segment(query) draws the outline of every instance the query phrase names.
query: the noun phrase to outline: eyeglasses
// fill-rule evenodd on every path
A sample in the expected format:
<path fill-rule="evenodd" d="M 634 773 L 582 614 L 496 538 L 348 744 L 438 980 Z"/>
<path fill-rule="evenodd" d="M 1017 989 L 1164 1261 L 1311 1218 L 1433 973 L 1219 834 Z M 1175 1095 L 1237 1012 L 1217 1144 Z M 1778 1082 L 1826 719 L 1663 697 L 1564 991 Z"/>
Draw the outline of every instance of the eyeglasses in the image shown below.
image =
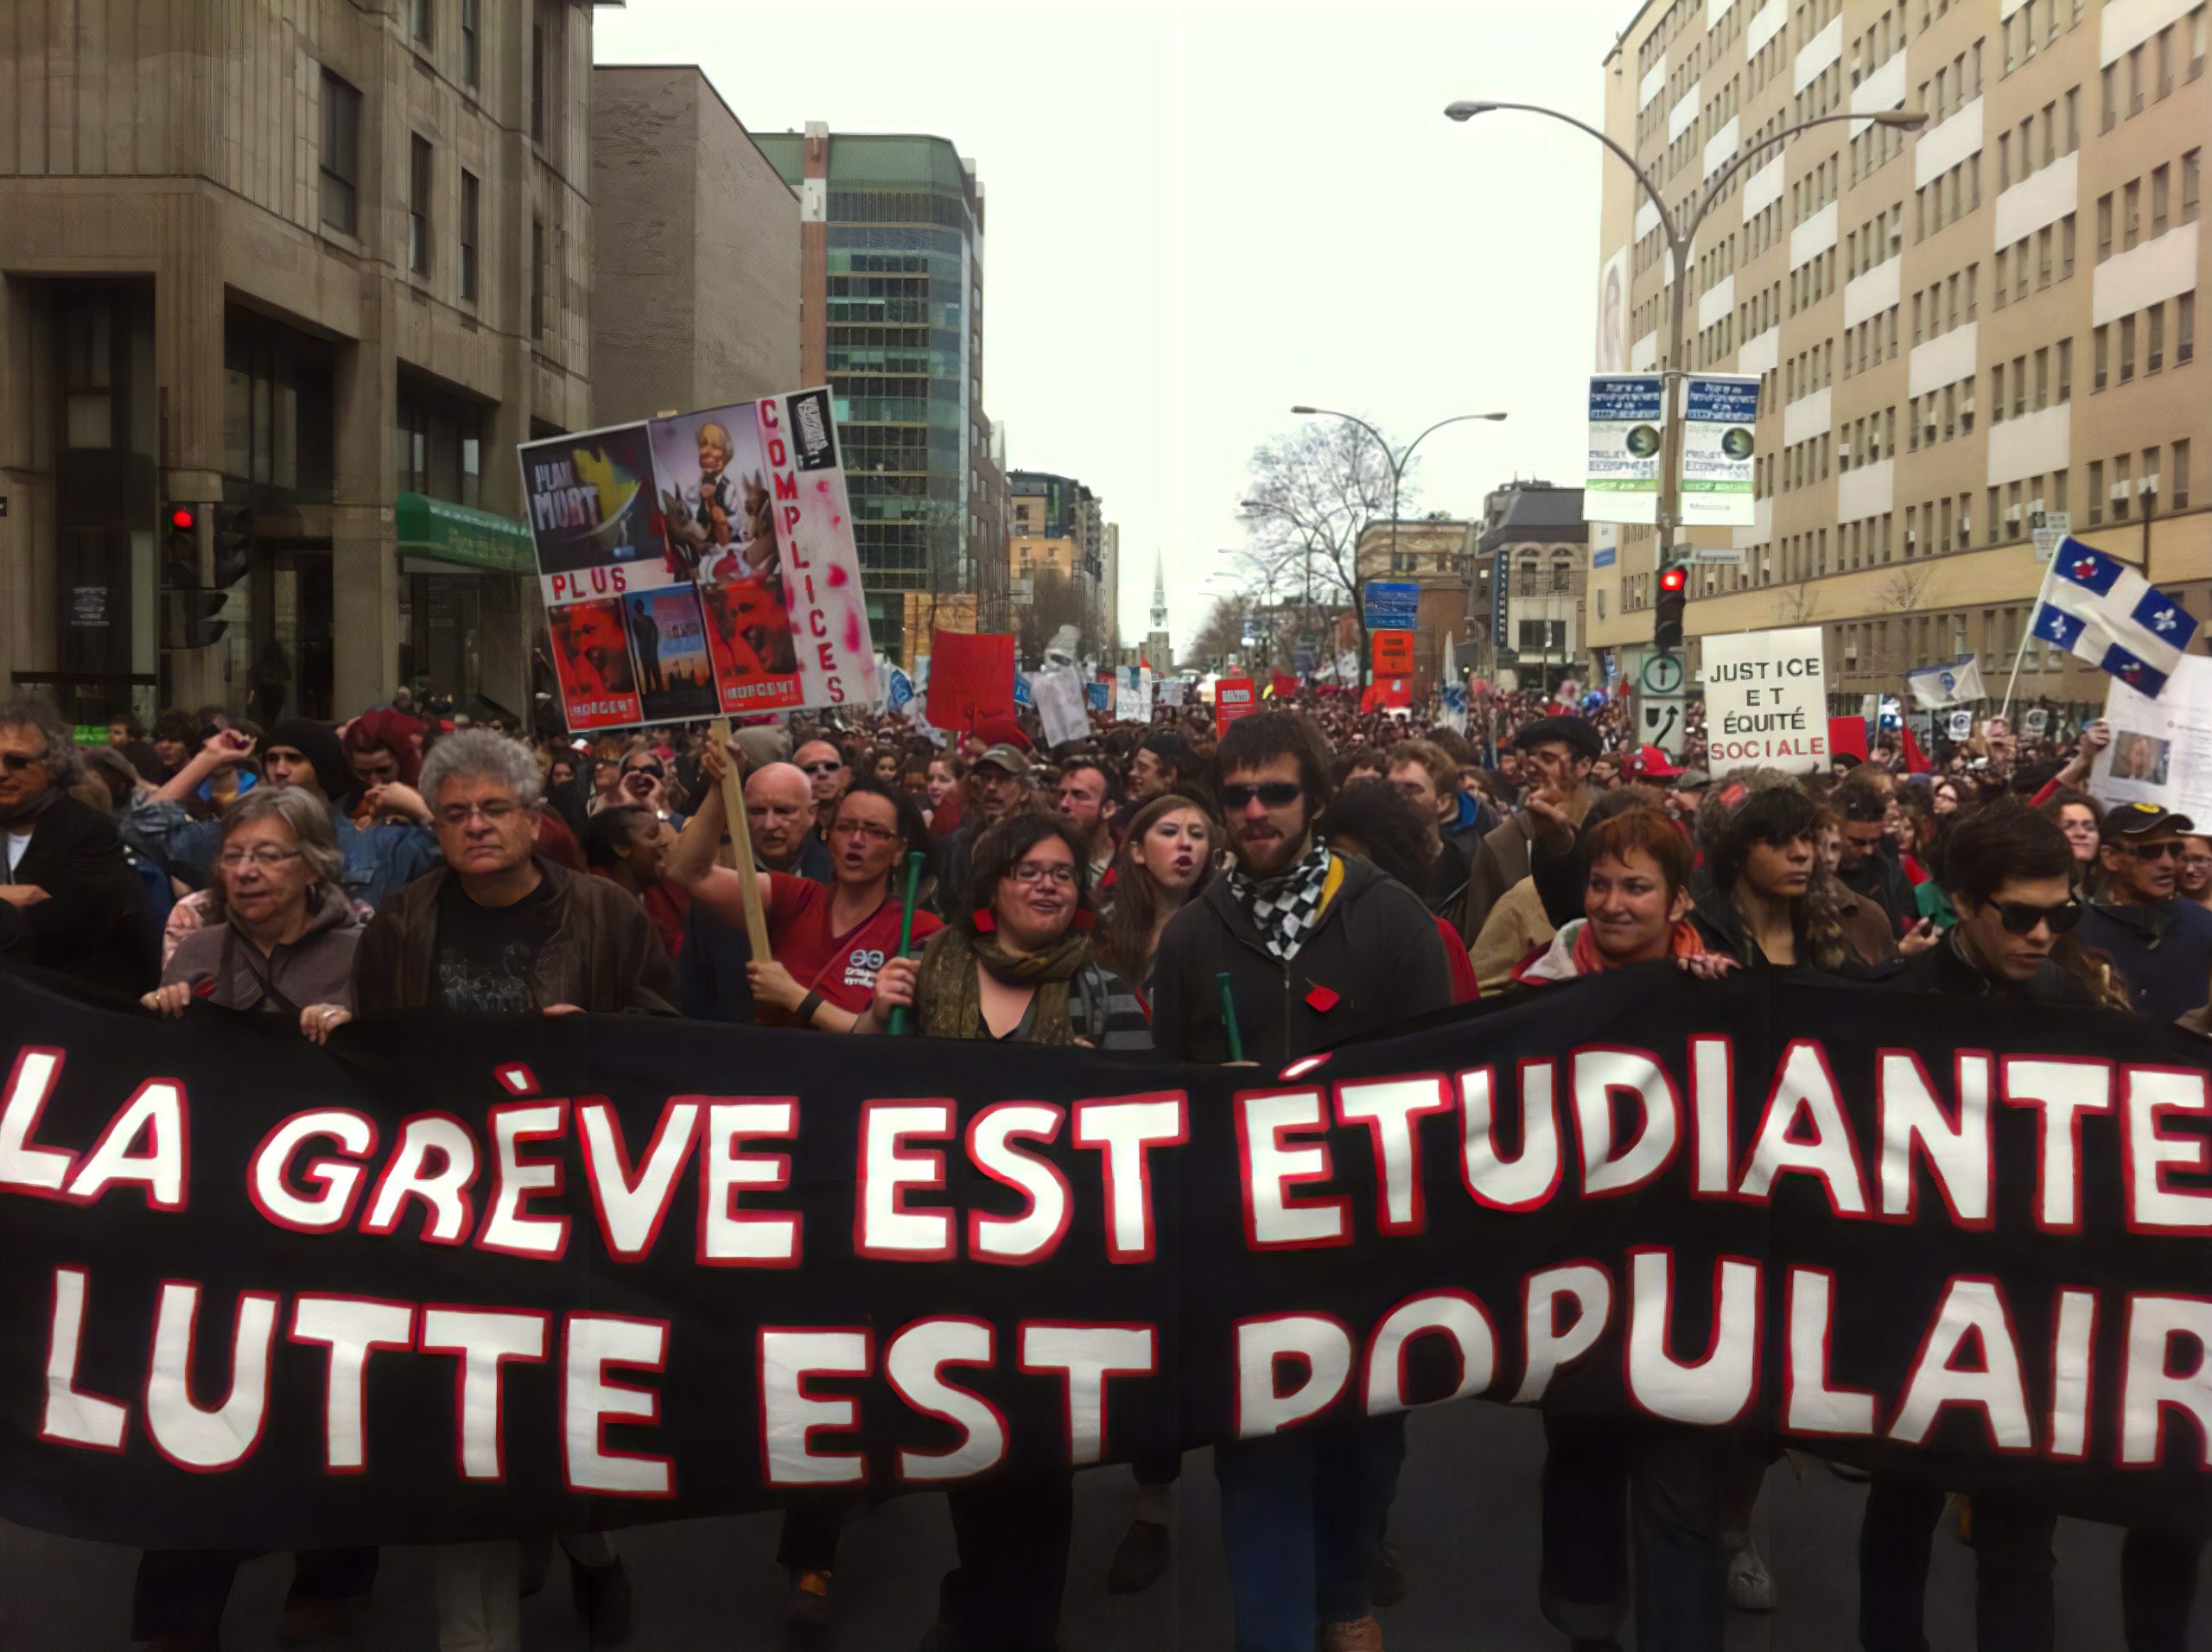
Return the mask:
<path fill-rule="evenodd" d="M 444 806 L 438 810 L 440 819 L 447 825 L 458 828 L 466 826 L 473 816 L 480 816 L 487 824 L 496 827 L 504 824 L 520 811 L 520 805 L 511 801 L 495 800 L 480 804 Z"/>
<path fill-rule="evenodd" d="M 1220 796 L 1226 809 L 1231 812 L 1243 811 L 1255 798 L 1269 808 L 1283 808 L 1298 800 L 1303 790 L 1299 782 L 1276 781 L 1251 785 L 1227 784 L 1220 787 Z"/>
<path fill-rule="evenodd" d="M 2047 924 L 2053 936 L 2066 934 L 2077 926 L 2083 910 L 2079 899 L 2070 899 L 2055 905 L 2044 906 L 2018 902 L 1997 903 L 1997 910 L 2003 927 L 2007 932 L 2024 937 L 2031 933 L 2039 924 Z"/>
<path fill-rule="evenodd" d="M 301 858 L 303 852 L 296 848 L 289 848 L 264 843 L 249 849 L 226 849 L 218 856 L 218 864 L 224 868 L 232 870 L 241 867 L 249 861 L 264 870 L 274 870 L 289 861 Z"/>
<path fill-rule="evenodd" d="M 874 843 L 892 841 L 901 836 L 896 830 L 872 823 L 858 821 L 840 821 L 833 823 L 831 829 L 833 835 L 856 836 Z"/>
<path fill-rule="evenodd" d="M 846 766 L 841 761 L 825 759 L 799 766 L 803 771 L 811 775 L 829 774 L 837 772 Z"/>
<path fill-rule="evenodd" d="M 1040 882 L 1048 881 L 1065 887 L 1071 887 L 1077 883 L 1077 871 L 1072 866 L 1060 863 L 1045 864 L 1026 861 L 1014 867 L 1008 875 L 1014 881 L 1025 886 L 1033 886 Z"/>
<path fill-rule="evenodd" d="M 2155 861 L 2180 855 L 2182 846 L 2177 842 L 2169 841 L 2152 843 L 2125 843 L 2121 846 L 2139 861 Z"/>
<path fill-rule="evenodd" d="M 44 765 L 48 759 L 48 754 L 42 752 L 35 755 L 27 755 L 12 753 L 0 753 L 0 765 L 10 773 L 22 772 L 33 766 Z"/>
<path fill-rule="evenodd" d="M 657 779 L 664 778 L 664 771 L 658 763 L 638 766 L 623 771 L 626 776 L 645 774 Z"/>

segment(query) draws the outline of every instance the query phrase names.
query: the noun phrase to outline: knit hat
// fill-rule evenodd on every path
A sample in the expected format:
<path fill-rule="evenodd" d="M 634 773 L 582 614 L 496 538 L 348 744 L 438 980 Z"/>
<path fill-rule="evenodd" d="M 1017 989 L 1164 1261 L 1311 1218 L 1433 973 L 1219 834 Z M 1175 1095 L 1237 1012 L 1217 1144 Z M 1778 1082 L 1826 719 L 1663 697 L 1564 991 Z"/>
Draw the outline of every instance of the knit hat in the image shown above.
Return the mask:
<path fill-rule="evenodd" d="M 327 801 L 336 802 L 357 789 L 358 783 L 336 734 L 327 726 L 301 718 L 287 718 L 270 725 L 260 744 L 263 753 L 274 747 L 296 749 L 308 759 Z"/>

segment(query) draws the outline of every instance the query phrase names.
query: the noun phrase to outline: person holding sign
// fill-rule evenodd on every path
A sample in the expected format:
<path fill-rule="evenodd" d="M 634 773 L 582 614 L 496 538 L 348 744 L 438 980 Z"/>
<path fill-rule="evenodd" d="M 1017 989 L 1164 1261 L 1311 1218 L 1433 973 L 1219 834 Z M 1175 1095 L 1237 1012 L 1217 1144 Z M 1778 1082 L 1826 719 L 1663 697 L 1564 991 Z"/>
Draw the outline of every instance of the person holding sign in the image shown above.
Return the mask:
<path fill-rule="evenodd" d="M 762 1021 L 842 1032 L 854 1030 L 874 998 L 878 970 L 895 954 L 902 912 L 893 874 L 910 850 L 926 846 L 927 831 L 911 797 L 869 777 L 847 784 L 836 802 L 828 832 L 832 877 L 828 886 L 774 870 L 755 873 L 760 897 L 766 910 L 772 957 L 747 963 L 747 974 Z M 706 781 L 699 810 L 686 827 L 668 864 L 667 875 L 712 915 L 735 928 L 745 924 L 743 876 L 715 860 L 725 829 L 721 785 L 733 759 L 711 741 L 700 754 Z M 916 913 L 914 936 L 923 939 L 944 926 L 933 914 Z"/>

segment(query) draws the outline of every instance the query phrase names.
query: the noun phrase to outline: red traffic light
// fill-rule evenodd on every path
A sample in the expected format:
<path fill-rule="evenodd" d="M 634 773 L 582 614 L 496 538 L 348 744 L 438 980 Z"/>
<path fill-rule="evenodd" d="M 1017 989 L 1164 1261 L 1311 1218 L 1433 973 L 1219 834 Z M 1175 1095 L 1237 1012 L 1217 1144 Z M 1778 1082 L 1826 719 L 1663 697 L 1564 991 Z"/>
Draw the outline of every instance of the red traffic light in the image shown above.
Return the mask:
<path fill-rule="evenodd" d="M 191 532 L 196 525 L 196 515 L 191 507 L 185 505 L 175 505 L 171 508 L 168 518 L 169 524 L 174 531 Z"/>
<path fill-rule="evenodd" d="M 1684 566 L 1677 565 L 1662 569 L 1658 574 L 1658 587 L 1662 592 L 1669 594 L 1679 593 L 1684 590 L 1687 581 L 1687 570 Z"/>

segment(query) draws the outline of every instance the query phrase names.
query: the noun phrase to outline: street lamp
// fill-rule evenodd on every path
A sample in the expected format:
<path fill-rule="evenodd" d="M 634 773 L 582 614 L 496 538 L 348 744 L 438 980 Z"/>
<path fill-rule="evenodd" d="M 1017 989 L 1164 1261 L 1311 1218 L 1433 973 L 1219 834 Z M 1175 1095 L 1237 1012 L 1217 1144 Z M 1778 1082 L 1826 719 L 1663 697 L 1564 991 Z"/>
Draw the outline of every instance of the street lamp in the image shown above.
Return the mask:
<path fill-rule="evenodd" d="M 1298 403 L 1289 410 L 1294 415 L 1335 417 L 1356 426 L 1372 438 L 1383 453 L 1391 472 L 1390 521 L 1390 550 L 1392 570 L 1395 571 L 1398 540 L 1399 495 L 1402 475 L 1415 449 L 1427 435 L 1450 424 L 1470 421 L 1503 422 L 1509 416 L 1504 411 L 1457 415 L 1440 420 L 1421 431 L 1401 451 L 1394 454 L 1387 441 L 1373 425 L 1351 413 Z M 1357 583 L 1357 550 L 1354 553 L 1354 576 Z"/>
<path fill-rule="evenodd" d="M 1465 123 L 1478 115 L 1500 111 L 1528 111 L 1563 122 L 1597 139 L 1628 166 L 1655 209 L 1668 241 L 1672 271 L 1665 378 L 1673 382 L 1683 377 L 1683 329 L 1688 268 L 1698 232 L 1727 183 L 1746 163 L 1813 126 L 1845 121 L 1861 121 L 1897 130 L 1916 130 L 1928 124 L 1925 113 L 1899 109 L 1866 113 L 1839 113 L 1813 118 L 1784 128 L 1743 149 L 1707 180 L 1686 222 L 1678 223 L 1657 186 L 1629 151 L 1603 131 L 1568 114 L 1544 105 L 1516 102 L 1464 100 L 1449 104 L 1444 112 L 1450 120 Z M 1656 513 L 1660 538 L 1657 566 L 1662 569 L 1672 564 L 1680 524 L 1681 424 L 1670 382 L 1663 432 L 1660 497 Z"/>

